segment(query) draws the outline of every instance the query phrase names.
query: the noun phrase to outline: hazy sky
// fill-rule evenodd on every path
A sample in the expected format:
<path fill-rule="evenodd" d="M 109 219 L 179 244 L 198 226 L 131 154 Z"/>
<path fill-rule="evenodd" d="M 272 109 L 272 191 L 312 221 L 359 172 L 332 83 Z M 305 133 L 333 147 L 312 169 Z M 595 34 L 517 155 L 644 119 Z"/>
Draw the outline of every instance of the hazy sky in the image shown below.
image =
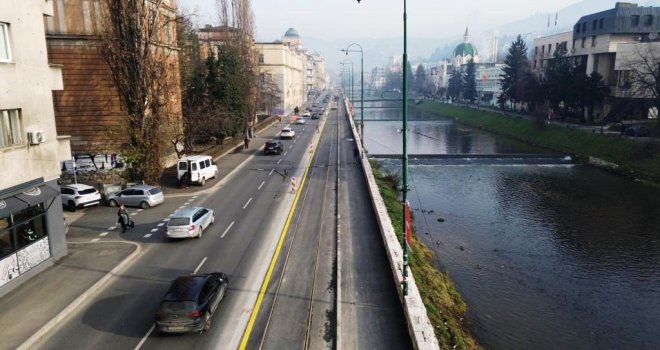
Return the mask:
<path fill-rule="evenodd" d="M 358 5 L 357 0 L 251 0 L 256 22 L 256 41 L 267 41 L 280 40 L 287 28 L 294 27 L 304 40 L 306 36 L 330 40 L 341 38 L 389 38 L 402 36 L 402 22 L 403 0 L 362 0 Z M 550 13 L 581 0 L 455 0 L 451 1 L 431 0 L 407 0 L 408 36 L 431 38 L 453 36 L 462 34 L 466 25 L 470 25 L 470 31 L 476 33 L 538 13 Z M 217 24 L 216 0 L 178 0 L 181 7 L 198 14 L 196 22 L 201 25 L 206 24 Z"/>

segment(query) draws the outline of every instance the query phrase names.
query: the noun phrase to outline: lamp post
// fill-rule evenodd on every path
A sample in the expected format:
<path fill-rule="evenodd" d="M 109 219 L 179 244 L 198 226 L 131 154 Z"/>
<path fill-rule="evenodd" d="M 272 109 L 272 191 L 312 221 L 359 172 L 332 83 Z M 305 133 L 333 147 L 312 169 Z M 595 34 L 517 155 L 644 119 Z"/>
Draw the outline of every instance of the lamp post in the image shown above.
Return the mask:
<path fill-rule="evenodd" d="M 402 140 L 403 144 L 402 157 L 402 183 L 402 206 L 405 214 L 407 200 L 408 184 L 408 165 L 407 142 L 407 109 L 408 105 L 407 92 L 407 25 L 406 0 L 403 0 L 403 55 L 402 59 L 403 79 L 402 89 L 403 99 L 402 110 L 403 116 L 403 125 L 402 132 L 403 136 Z M 408 261 L 409 249 L 406 238 L 408 234 L 406 224 L 406 215 L 403 215 L 403 236 L 402 240 L 403 256 L 403 278 L 402 285 L 404 298 L 408 293 Z M 361 0 L 356 0 L 359 4 Z"/>
<path fill-rule="evenodd" d="M 346 59 L 339 64 L 343 64 L 342 65 L 348 64 L 350 65 L 349 76 L 349 86 L 350 84 L 349 91 L 349 98 L 352 102 L 353 96 L 353 61 L 349 59 Z"/>
<path fill-rule="evenodd" d="M 351 43 L 347 48 L 341 51 L 345 52 L 347 56 L 349 52 L 360 52 L 361 56 L 361 75 L 360 79 L 361 85 L 361 108 L 360 129 L 360 134 L 361 148 L 364 149 L 364 136 L 363 132 L 364 122 L 364 76 L 363 53 L 363 49 L 360 44 L 355 43 Z M 357 50 L 349 50 L 353 45 L 359 47 L 359 51 Z"/>

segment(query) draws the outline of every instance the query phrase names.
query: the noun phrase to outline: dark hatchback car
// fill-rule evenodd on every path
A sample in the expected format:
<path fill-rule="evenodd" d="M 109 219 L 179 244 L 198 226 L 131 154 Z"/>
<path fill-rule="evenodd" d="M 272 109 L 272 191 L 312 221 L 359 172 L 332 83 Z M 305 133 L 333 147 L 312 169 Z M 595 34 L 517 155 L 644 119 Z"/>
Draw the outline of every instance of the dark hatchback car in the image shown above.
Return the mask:
<path fill-rule="evenodd" d="M 265 143 L 264 149 L 264 153 L 267 154 L 275 154 L 280 155 L 283 151 L 283 145 L 281 141 L 275 140 L 270 140 Z"/>
<path fill-rule="evenodd" d="M 211 325 L 211 318 L 224 296 L 228 286 L 228 278 L 223 272 L 210 273 L 180 277 L 173 281 L 169 289 L 165 295 L 155 315 L 155 326 L 157 330 L 166 333 L 202 332 L 209 329 Z"/>
<path fill-rule="evenodd" d="M 648 127 L 641 125 L 633 125 L 626 127 L 624 130 L 624 134 L 628 136 L 639 137 L 649 137 L 650 135 L 650 130 Z"/>

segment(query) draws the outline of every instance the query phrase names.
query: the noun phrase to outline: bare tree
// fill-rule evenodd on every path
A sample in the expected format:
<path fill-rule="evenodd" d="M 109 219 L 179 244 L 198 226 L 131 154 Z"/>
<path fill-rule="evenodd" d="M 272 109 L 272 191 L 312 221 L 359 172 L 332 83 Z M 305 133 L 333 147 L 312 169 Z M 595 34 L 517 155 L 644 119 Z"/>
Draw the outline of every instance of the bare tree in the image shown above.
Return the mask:
<path fill-rule="evenodd" d="M 175 45 L 173 23 L 176 19 L 169 7 L 169 2 L 161 0 L 103 0 L 103 23 L 100 35 L 100 49 L 110 69 L 114 83 L 127 116 L 127 124 L 121 126 L 121 132 L 126 140 L 121 152 L 133 171 L 134 179 L 155 183 L 159 180 L 163 167 L 162 159 L 166 153 L 168 142 L 179 127 L 180 116 L 176 107 L 178 100 L 178 70 L 176 66 L 176 53 L 172 53 L 171 46 Z"/>
<path fill-rule="evenodd" d="M 656 112 L 660 109 L 660 42 L 647 42 L 621 45 L 617 55 L 621 62 L 621 73 L 619 77 L 619 87 L 626 91 L 628 96 L 632 98 L 650 100 Z M 660 118 L 659 123 L 655 128 L 660 128 Z"/>

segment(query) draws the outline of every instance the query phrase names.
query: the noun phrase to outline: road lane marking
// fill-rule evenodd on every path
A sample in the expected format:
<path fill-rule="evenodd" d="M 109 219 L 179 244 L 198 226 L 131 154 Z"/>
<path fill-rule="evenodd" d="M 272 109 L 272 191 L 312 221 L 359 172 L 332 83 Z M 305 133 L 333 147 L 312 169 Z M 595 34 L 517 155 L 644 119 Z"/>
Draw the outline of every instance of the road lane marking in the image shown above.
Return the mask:
<path fill-rule="evenodd" d="M 273 173 L 275 169 L 273 169 L 269 172 L 269 176 L 271 176 Z"/>
<path fill-rule="evenodd" d="M 108 231 L 111 231 L 116 229 L 117 228 L 116 224 L 115 226 L 112 226 L 108 228 Z"/>
<path fill-rule="evenodd" d="M 100 239 L 101 238 L 95 238 L 90 241 L 93 243 L 98 242 Z"/>
<path fill-rule="evenodd" d="M 226 229 L 221 236 L 221 238 L 225 238 L 224 237 L 229 231 L 235 223 L 235 221 L 232 221 L 228 227 Z"/>
<path fill-rule="evenodd" d="M 134 216 L 138 214 L 138 212 L 134 212 L 130 214 L 130 216 Z"/>
<path fill-rule="evenodd" d="M 99 236 L 103 237 L 107 235 L 108 235 L 109 232 L 105 231 L 106 232 L 101 232 L 103 233 L 99 234 Z"/>
<path fill-rule="evenodd" d="M 265 183 L 265 181 L 262 181 L 262 182 L 258 188 L 259 191 L 264 185 Z"/>
<path fill-rule="evenodd" d="M 145 234 L 144 237 L 144 238 L 148 238 L 152 236 L 152 234 L 150 233 L 149 234 Z"/>
<path fill-rule="evenodd" d="M 184 205 L 182 206 L 181 206 L 177 209 L 182 209 L 187 207 Z"/>
<path fill-rule="evenodd" d="M 144 210 L 145 209 L 137 209 L 137 212 L 140 212 Z"/>
<path fill-rule="evenodd" d="M 293 143 L 296 143 L 297 140 L 294 140 Z"/>
<path fill-rule="evenodd" d="M 160 223 L 156 225 L 159 227 L 161 227 L 165 225 L 165 223 Z"/>
<path fill-rule="evenodd" d="M 158 230 L 158 228 L 153 228 L 155 229 L 151 229 L 151 232 L 157 232 Z"/>
<path fill-rule="evenodd" d="M 290 149 L 294 146 L 292 145 L 290 145 L 289 148 Z"/>
<path fill-rule="evenodd" d="M 197 274 L 197 273 L 200 269 L 207 259 L 207 257 L 204 257 L 200 263 L 194 271 L 193 274 Z"/>
<path fill-rule="evenodd" d="M 278 164 L 280 164 L 282 160 L 283 159 L 279 159 L 277 163 Z M 285 154 L 286 154 L 286 153 L 285 152 Z"/>
<path fill-rule="evenodd" d="M 192 199 L 196 199 L 200 196 L 196 195 L 192 197 Z"/>
<path fill-rule="evenodd" d="M 283 155 L 284 156 L 286 156 L 288 152 L 287 150 Z"/>
<path fill-rule="evenodd" d="M 138 344 L 135 348 L 134 350 L 139 350 L 146 341 L 150 334 L 154 331 L 155 327 L 153 324 L 146 334 Z"/>
<path fill-rule="evenodd" d="M 168 215 L 169 218 L 174 217 L 175 214 L 173 213 Z"/>
<path fill-rule="evenodd" d="M 243 209 L 246 209 L 248 205 L 249 205 L 253 198 L 251 197 L 245 204 L 243 207 Z"/>

